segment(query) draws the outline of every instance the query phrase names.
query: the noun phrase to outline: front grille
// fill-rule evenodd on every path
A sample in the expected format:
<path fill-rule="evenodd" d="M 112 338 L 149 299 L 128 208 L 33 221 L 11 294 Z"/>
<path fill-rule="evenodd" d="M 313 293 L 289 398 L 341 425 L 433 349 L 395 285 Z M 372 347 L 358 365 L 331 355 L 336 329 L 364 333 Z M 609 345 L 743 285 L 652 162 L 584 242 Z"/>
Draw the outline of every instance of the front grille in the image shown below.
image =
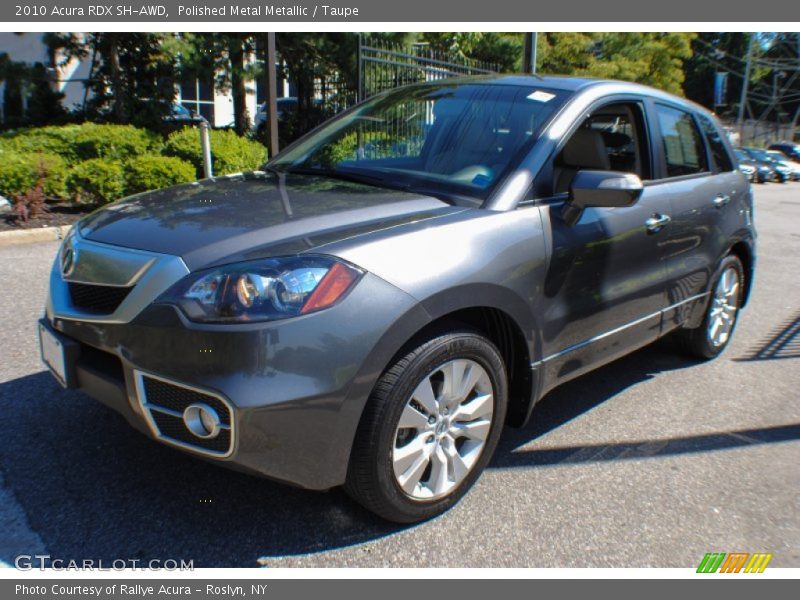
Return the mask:
<path fill-rule="evenodd" d="M 132 288 L 130 287 L 119 287 L 69 282 L 68 287 L 73 306 L 87 312 L 98 314 L 109 314 L 114 312 L 127 296 Z"/>
<path fill-rule="evenodd" d="M 198 446 L 205 450 L 216 454 L 223 455 L 227 453 L 230 447 L 230 430 L 221 430 L 217 437 L 211 440 L 201 440 L 193 435 L 185 426 L 182 418 L 159 412 L 154 410 L 151 414 L 162 437 L 178 441 L 191 446 Z"/>
<path fill-rule="evenodd" d="M 220 421 L 225 425 L 230 425 L 230 414 L 227 406 L 217 398 L 201 392 L 174 385 L 158 379 L 144 376 L 144 387 L 148 403 L 174 411 L 182 414 L 186 407 L 195 403 L 203 403 L 212 407 L 220 417 Z"/>
<path fill-rule="evenodd" d="M 172 383 L 137 372 L 137 388 L 141 405 L 146 412 L 157 436 L 163 441 L 184 447 L 189 447 L 195 451 L 214 456 L 225 456 L 231 451 L 233 439 L 233 416 L 230 406 L 219 397 L 199 390 Z M 212 408 L 218 414 L 221 428 L 217 436 L 212 439 L 205 439 L 195 436 L 186 426 L 183 420 L 183 411 L 192 404 L 204 404 Z"/>

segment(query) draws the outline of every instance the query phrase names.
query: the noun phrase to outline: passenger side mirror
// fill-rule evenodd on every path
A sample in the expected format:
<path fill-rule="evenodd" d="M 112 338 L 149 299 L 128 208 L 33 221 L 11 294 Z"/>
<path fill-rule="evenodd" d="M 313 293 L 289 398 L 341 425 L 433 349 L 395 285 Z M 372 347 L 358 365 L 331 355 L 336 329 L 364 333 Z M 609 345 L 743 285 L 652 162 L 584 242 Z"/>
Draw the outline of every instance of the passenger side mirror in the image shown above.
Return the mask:
<path fill-rule="evenodd" d="M 575 175 L 570 185 L 569 198 L 563 209 L 562 216 L 568 225 L 573 226 L 578 222 L 585 208 L 590 207 L 627 207 L 633 205 L 641 196 L 643 189 L 643 185 L 639 177 L 635 174 L 600 170 L 580 170 Z"/>

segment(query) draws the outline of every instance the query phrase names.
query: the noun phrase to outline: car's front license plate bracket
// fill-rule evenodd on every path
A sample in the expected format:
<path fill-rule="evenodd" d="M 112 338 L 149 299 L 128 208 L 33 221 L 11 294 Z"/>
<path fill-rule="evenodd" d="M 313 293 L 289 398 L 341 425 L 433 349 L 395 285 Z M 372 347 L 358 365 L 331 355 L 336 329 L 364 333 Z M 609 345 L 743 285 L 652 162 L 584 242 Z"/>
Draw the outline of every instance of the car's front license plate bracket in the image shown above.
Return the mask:
<path fill-rule="evenodd" d="M 76 388 L 75 364 L 79 350 L 79 344 L 73 340 L 53 331 L 45 321 L 41 320 L 38 325 L 41 358 L 56 380 L 65 388 Z"/>

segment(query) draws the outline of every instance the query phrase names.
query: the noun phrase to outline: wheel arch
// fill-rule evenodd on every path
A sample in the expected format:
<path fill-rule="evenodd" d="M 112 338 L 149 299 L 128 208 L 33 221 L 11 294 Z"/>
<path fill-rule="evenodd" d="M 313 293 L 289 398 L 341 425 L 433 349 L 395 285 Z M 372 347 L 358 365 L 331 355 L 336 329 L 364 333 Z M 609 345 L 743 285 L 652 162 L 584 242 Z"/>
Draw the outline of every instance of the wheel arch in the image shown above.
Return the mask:
<path fill-rule="evenodd" d="M 727 254 L 736 256 L 742 264 L 745 274 L 745 279 L 741 305 L 743 307 L 747 305 L 752 287 L 755 265 L 755 255 L 751 243 L 744 240 L 739 240 L 732 244 Z"/>
<path fill-rule="evenodd" d="M 533 351 L 541 347 L 532 313 L 518 295 L 501 286 L 480 284 L 460 286 L 443 291 L 417 304 L 398 318 L 371 349 L 368 360 L 361 366 L 340 408 L 339 421 L 333 446 L 345 455 L 344 465 L 337 462 L 329 466 L 336 471 L 335 477 L 344 481 L 355 436 L 374 386 L 382 375 L 398 358 L 406 353 L 411 345 L 421 343 L 422 339 L 455 326 L 467 326 L 484 333 L 498 348 L 504 360 L 513 364 L 513 375 L 509 374 L 509 400 L 506 423 L 512 426 L 522 426 L 527 422 L 539 389 L 539 383 L 530 365 L 539 358 Z"/>

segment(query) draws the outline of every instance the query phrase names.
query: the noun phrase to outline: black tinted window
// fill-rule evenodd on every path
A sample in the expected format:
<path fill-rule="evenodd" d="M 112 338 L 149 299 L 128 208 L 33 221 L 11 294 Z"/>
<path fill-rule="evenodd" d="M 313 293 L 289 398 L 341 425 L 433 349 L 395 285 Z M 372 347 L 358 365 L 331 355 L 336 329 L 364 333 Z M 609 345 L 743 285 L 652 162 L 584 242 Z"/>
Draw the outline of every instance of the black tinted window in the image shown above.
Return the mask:
<path fill-rule="evenodd" d="M 657 109 L 658 119 L 662 137 L 668 177 L 674 177 L 694 174 L 707 171 L 708 167 L 703 140 L 691 115 L 687 112 L 658 104 Z"/>
<path fill-rule="evenodd" d="M 700 122 L 706 136 L 714 163 L 716 167 L 716 171 L 721 172 L 733 171 L 734 167 L 718 129 L 711 120 L 704 116 L 700 116 Z"/>

